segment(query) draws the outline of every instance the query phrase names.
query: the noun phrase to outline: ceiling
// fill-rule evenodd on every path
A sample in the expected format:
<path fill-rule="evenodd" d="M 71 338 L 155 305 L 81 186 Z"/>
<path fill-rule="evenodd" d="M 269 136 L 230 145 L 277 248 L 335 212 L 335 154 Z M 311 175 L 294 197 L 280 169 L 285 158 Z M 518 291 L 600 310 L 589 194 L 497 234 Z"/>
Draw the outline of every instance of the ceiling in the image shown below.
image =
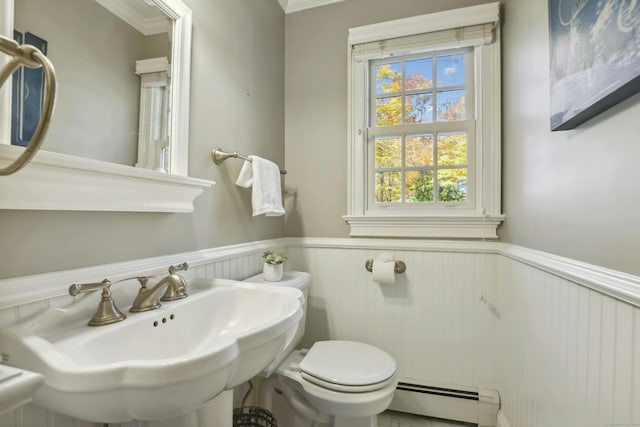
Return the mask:
<path fill-rule="evenodd" d="M 278 0 L 281 6 L 285 13 L 291 13 L 303 10 L 326 5 L 341 2 L 347 0 Z"/>

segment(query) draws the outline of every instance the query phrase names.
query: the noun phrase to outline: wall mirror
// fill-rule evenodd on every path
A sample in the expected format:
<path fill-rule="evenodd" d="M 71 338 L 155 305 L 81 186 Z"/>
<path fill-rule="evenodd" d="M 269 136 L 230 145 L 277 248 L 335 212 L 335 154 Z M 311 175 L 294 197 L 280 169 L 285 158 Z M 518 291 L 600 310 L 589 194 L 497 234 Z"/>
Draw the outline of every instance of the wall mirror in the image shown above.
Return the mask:
<path fill-rule="evenodd" d="M 43 44 L 56 69 L 59 83 L 59 91 L 51 126 L 41 150 L 25 171 L 0 181 L 0 208 L 13 209 L 115 210 L 130 211 L 191 211 L 193 199 L 213 182 L 188 177 L 188 135 L 191 32 L 191 11 L 179 0 L 95 0 L 79 2 L 75 0 L 0 0 L 0 31 L 3 35 Z M 0 93 L 0 161 L 14 158 L 20 151 L 20 141 L 29 137 L 29 119 L 39 98 L 37 77 L 14 77 L 12 90 L 3 87 Z M 60 182 L 60 191 L 68 191 L 71 184 L 78 197 L 60 196 L 62 200 L 52 200 L 57 189 L 23 188 L 29 181 L 42 180 Z M 90 203 L 79 201 L 77 178 L 93 183 L 86 191 L 92 195 Z M 146 200 L 140 192 L 157 192 L 153 200 Z M 51 173 L 64 173 L 52 179 Z M 18 191 L 32 196 L 17 196 Z M 136 194 L 126 187 L 136 188 Z"/>

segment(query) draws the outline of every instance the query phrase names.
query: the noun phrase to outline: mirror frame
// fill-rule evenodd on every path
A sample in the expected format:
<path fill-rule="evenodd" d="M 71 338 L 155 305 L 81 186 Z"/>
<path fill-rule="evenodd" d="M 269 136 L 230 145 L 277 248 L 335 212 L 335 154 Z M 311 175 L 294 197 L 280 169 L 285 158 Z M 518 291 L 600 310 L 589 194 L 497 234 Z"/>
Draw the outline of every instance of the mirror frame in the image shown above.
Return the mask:
<path fill-rule="evenodd" d="M 47 151 L 39 151 L 30 164 L 18 173 L 0 178 L 0 209 L 108 211 L 151 212 L 193 212 L 193 200 L 215 182 L 188 177 L 190 79 L 192 12 L 181 0 L 152 0 L 173 22 L 172 57 L 171 71 L 172 83 L 170 128 L 171 148 L 171 174 Z M 11 86 L 10 78 L 0 90 L 0 167 L 12 163 L 24 149 L 10 145 L 11 111 Z M 13 26 L 14 0 L 0 0 L 0 34 L 11 37 Z M 0 67 L 9 60 L 8 56 L 0 54 Z M 55 111 L 51 120 L 55 121 Z"/>

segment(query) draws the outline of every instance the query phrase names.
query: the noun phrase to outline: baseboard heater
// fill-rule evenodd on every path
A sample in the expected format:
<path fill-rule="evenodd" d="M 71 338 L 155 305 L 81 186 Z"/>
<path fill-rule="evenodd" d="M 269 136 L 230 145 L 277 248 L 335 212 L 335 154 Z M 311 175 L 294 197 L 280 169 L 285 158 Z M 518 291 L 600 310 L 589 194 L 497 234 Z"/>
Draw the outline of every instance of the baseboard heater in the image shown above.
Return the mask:
<path fill-rule="evenodd" d="M 499 396 L 497 391 L 480 389 L 464 390 L 415 384 L 403 382 L 399 382 L 392 402 L 389 408 L 391 410 L 461 422 L 476 424 L 480 427 L 497 427 L 497 415 L 500 404 Z"/>

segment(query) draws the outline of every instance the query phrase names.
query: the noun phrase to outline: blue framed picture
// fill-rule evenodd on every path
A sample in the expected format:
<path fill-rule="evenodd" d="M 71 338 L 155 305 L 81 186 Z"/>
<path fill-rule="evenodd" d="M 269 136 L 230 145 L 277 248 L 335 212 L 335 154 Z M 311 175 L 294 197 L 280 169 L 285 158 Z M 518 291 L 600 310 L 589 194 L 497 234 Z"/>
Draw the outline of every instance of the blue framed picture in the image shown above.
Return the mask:
<path fill-rule="evenodd" d="M 549 0 L 551 107 L 550 122 L 552 131 L 573 129 L 616 104 L 640 91 L 640 2 L 633 0 Z"/>
<path fill-rule="evenodd" d="M 41 68 L 35 69 L 23 66 L 14 72 L 12 79 L 13 84 L 12 95 L 12 118 L 11 145 L 26 146 L 31 139 L 39 121 L 43 104 L 44 90 L 44 74 Z M 14 30 L 14 39 L 21 44 L 29 44 L 34 46 L 41 50 L 43 54 L 47 55 L 48 42 L 45 40 L 29 32 L 23 33 Z"/>

